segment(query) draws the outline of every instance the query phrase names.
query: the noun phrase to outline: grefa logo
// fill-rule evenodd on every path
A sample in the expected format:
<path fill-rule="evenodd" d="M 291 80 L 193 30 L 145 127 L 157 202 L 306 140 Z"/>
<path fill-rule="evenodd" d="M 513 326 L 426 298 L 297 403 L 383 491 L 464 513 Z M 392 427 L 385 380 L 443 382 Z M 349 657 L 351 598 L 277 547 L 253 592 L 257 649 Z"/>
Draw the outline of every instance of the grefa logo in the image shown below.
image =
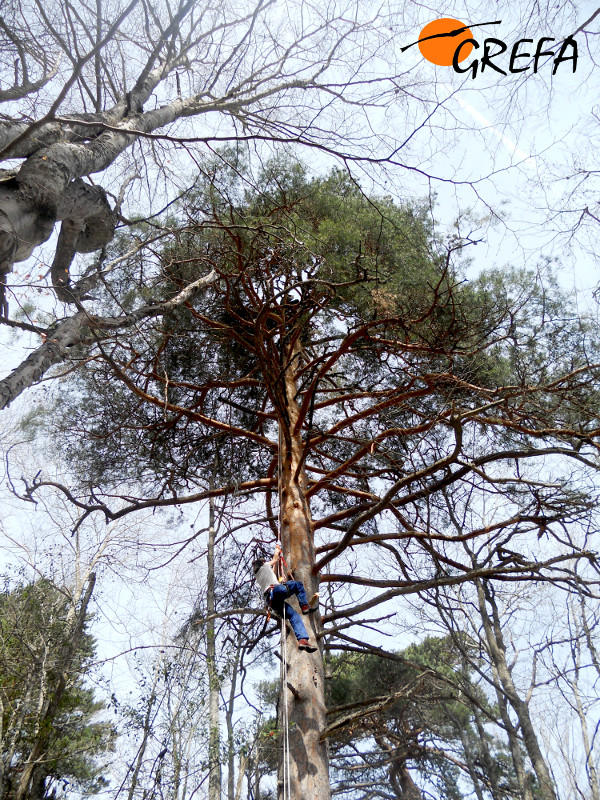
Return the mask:
<path fill-rule="evenodd" d="M 467 25 L 454 18 L 439 18 L 424 26 L 417 41 L 402 48 L 402 52 L 418 44 L 421 53 L 427 61 L 440 66 L 450 66 L 458 73 L 470 73 L 473 79 L 487 70 L 491 70 L 502 75 L 526 72 L 533 67 L 533 72 L 537 74 L 541 59 L 553 58 L 552 76 L 563 64 L 566 69 L 571 68 L 572 73 L 576 72 L 578 57 L 578 49 L 575 37 L 569 36 L 556 44 L 555 49 L 549 49 L 552 43 L 557 41 L 555 37 L 541 37 L 536 41 L 530 38 L 522 38 L 513 43 L 511 47 L 500 38 L 488 36 L 481 41 L 474 37 L 471 29 L 501 24 L 501 20 L 477 24 Z M 474 51 L 475 57 L 467 66 L 460 66 Z"/>

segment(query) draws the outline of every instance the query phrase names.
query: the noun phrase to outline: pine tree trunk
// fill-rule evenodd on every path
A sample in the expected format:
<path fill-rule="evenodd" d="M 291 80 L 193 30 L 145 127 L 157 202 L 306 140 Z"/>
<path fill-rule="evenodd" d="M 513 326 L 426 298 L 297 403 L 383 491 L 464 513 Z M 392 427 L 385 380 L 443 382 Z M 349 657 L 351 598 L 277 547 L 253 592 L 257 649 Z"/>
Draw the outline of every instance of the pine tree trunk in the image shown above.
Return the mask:
<path fill-rule="evenodd" d="M 290 630 L 286 639 L 287 667 L 287 687 L 281 687 L 279 707 L 280 725 L 287 693 L 288 725 L 290 750 L 289 795 L 290 800 L 330 800 L 328 752 L 327 744 L 319 738 L 326 727 L 326 709 L 323 659 L 321 650 L 311 654 L 298 649 L 294 635 Z M 281 474 L 280 478 L 282 515 L 281 534 L 284 554 L 296 580 L 303 581 L 309 600 L 318 587 L 318 579 L 311 573 L 315 562 L 312 519 L 306 494 L 307 482 L 301 459 L 303 444 L 300 431 L 294 429 L 298 418 L 298 406 L 295 399 L 296 390 L 291 367 L 286 372 L 286 412 L 280 422 Z M 311 614 L 303 618 L 312 640 L 320 628 L 320 614 Z M 280 800 L 284 797 L 283 764 L 280 762 L 278 795 Z"/>

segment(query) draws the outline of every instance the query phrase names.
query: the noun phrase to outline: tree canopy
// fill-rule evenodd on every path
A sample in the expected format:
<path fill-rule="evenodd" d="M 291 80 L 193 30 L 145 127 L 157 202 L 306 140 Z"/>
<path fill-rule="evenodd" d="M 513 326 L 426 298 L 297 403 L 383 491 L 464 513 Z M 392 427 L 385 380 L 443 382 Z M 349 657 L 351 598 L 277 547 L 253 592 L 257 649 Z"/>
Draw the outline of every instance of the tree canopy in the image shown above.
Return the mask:
<path fill-rule="evenodd" d="M 506 480 L 511 465 L 545 463 L 554 454 L 593 467 L 599 410 L 596 388 L 598 339 L 593 320 L 574 316 L 551 276 L 512 270 L 488 272 L 469 283 L 462 278 L 459 256 L 467 241 L 437 241 L 424 208 L 398 205 L 388 197 L 367 197 L 339 171 L 313 179 L 299 166 L 279 162 L 270 163 L 251 189 L 240 165 L 226 173 L 208 165 L 194 196 L 169 223 L 175 235 L 150 261 L 124 257 L 115 285 L 136 285 L 125 300 L 127 312 L 141 302 L 167 302 L 210 271 L 215 276 L 209 288 L 154 322 L 139 326 L 136 337 L 104 336 L 97 342 L 96 356 L 75 378 L 80 391 L 57 401 L 58 430 L 83 485 L 115 488 L 122 480 L 142 482 L 155 499 L 168 505 L 198 498 L 192 487 L 212 487 L 211 493 L 266 493 L 267 510 L 276 506 L 278 431 L 281 422 L 302 439 L 302 466 L 308 473 L 307 495 L 322 518 L 315 524 L 333 542 L 340 528 L 345 536 L 323 549 L 323 566 L 357 535 L 365 539 L 371 520 L 391 509 L 409 537 L 417 536 L 425 506 L 429 509 L 428 531 L 446 539 L 448 493 L 457 485 L 471 486 L 480 475 L 516 515 L 514 525 L 547 533 L 558 491 L 566 504 L 560 513 L 587 514 L 588 504 L 575 489 L 539 486 L 528 468 Z M 292 423 L 283 378 L 287 368 L 293 368 L 298 417 Z M 114 292 L 106 293 L 104 314 L 115 313 Z"/>
<path fill-rule="evenodd" d="M 506 747 L 494 726 L 500 716 L 477 684 L 473 670 L 464 661 L 450 638 L 428 637 L 387 659 L 374 654 L 343 654 L 332 659 L 330 665 L 330 691 L 332 739 L 332 760 L 338 793 L 352 798 L 358 791 L 367 797 L 370 787 L 379 785 L 400 799 L 425 796 L 432 791 L 442 798 L 464 798 L 474 793 L 479 797 L 503 798 L 520 797 L 520 792 Z"/>
<path fill-rule="evenodd" d="M 58 487 L 81 508 L 81 520 L 98 511 L 111 521 L 147 507 L 181 506 L 205 499 L 235 497 L 230 536 L 243 559 L 281 536 L 288 560 L 309 591 L 327 589 L 329 599 L 312 632 L 329 648 L 356 647 L 356 634 L 338 629 L 364 624 L 360 615 L 400 597 L 475 581 L 547 581 L 568 589 L 598 584 L 592 540 L 596 502 L 582 487 L 596 467 L 598 443 L 598 332 L 593 319 L 573 314 L 551 274 L 511 270 L 483 272 L 475 281 L 464 280 L 460 258 L 467 240 L 439 241 L 425 211 L 377 195 L 367 197 L 340 171 L 314 178 L 296 164 L 275 160 L 254 177 L 233 154 L 221 154 L 228 171 L 207 164 L 198 177 L 194 194 L 164 222 L 170 236 L 143 255 L 124 238 L 117 241 L 112 257 L 121 259 L 101 300 L 103 319 L 144 306 L 162 308 L 160 315 L 138 319 L 134 336 L 106 331 L 73 357 L 76 392 L 62 393 L 48 418 L 80 478 L 80 488 Z M 303 698 L 313 692 L 309 663 L 292 654 L 290 664 L 299 791 L 326 791 L 304 783 L 303 747 L 327 760 L 322 738 L 326 723 L 324 672 L 319 671 L 312 718 Z M 26 489 L 30 498 L 53 482 L 40 477 Z M 173 544 L 179 552 L 195 539 L 193 534 Z M 200 275 L 211 278 L 201 292 L 193 291 Z M 236 581 L 249 580 L 241 562 L 236 569 Z M 121 287 L 131 287 L 121 308 Z"/>

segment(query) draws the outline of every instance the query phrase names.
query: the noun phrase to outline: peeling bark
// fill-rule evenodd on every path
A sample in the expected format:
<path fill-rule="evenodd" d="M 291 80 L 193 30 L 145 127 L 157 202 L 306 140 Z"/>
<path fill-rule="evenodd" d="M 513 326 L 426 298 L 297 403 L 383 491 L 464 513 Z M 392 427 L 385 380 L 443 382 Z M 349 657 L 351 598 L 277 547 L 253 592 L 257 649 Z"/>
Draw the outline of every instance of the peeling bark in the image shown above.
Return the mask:
<path fill-rule="evenodd" d="M 315 800 L 330 800 L 328 745 L 322 736 L 327 727 L 327 718 L 323 656 L 321 650 L 311 654 L 299 650 L 291 633 L 286 640 L 288 687 L 280 687 L 280 723 L 284 701 L 283 692 L 287 692 L 290 748 L 290 785 L 291 797 Z M 303 443 L 300 433 L 296 431 L 299 409 L 295 398 L 296 390 L 293 374 L 293 366 L 297 359 L 293 357 L 285 375 L 285 414 L 280 421 L 281 428 L 280 445 L 283 450 L 281 457 L 281 492 L 282 514 L 281 536 L 284 552 L 290 555 L 290 564 L 296 579 L 303 582 L 309 598 L 318 590 L 318 580 L 313 573 L 315 558 L 312 518 L 307 497 L 307 479 L 302 463 Z M 323 629 L 319 614 L 303 617 L 312 638 Z M 279 798 L 283 797 L 283 769 L 280 761 L 279 786 Z"/>
<path fill-rule="evenodd" d="M 407 767 L 403 765 L 399 767 L 393 766 L 390 771 L 390 776 L 391 784 L 398 798 L 402 800 L 424 800 L 423 794 L 413 780 Z"/>

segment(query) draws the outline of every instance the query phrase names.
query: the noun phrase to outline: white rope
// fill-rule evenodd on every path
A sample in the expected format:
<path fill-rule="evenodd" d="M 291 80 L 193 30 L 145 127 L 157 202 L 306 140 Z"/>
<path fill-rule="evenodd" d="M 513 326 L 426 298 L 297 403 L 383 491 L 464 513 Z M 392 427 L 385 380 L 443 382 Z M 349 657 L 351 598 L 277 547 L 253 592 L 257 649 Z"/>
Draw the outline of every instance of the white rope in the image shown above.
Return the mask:
<path fill-rule="evenodd" d="M 282 620 L 281 636 L 282 650 L 282 690 L 284 698 L 282 719 L 283 727 L 283 800 L 291 800 L 290 748 L 289 737 L 289 716 L 288 701 L 287 678 L 287 651 L 285 621 L 285 602 L 284 605 L 284 612 Z"/>

